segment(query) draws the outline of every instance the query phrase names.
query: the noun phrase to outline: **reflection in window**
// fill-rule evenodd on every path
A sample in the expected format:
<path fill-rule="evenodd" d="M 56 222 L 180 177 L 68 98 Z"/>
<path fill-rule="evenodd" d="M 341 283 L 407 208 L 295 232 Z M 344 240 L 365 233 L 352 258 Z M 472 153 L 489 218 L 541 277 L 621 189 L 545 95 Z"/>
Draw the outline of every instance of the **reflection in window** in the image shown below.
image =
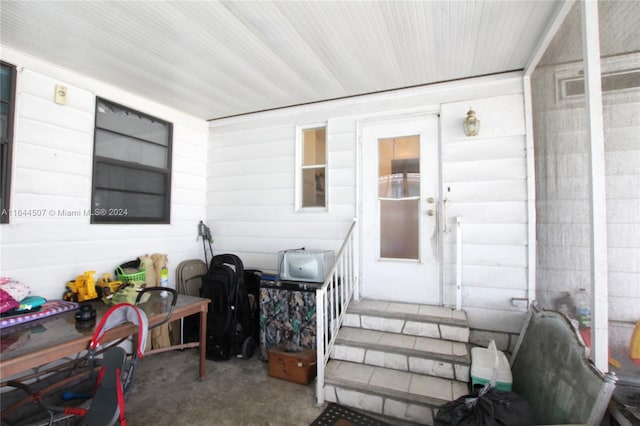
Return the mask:
<path fill-rule="evenodd" d="M 302 201 L 301 205 L 303 208 L 316 207 L 326 207 L 326 127 L 303 129 L 302 134 L 301 148 L 302 152 L 301 176 L 302 182 Z"/>
<path fill-rule="evenodd" d="M 379 161 L 378 170 L 378 191 L 380 215 L 380 258 L 411 259 L 419 259 L 419 253 L 420 159 L 420 141 L 419 136 L 408 136 L 410 137 L 379 139 L 378 144 Z"/>

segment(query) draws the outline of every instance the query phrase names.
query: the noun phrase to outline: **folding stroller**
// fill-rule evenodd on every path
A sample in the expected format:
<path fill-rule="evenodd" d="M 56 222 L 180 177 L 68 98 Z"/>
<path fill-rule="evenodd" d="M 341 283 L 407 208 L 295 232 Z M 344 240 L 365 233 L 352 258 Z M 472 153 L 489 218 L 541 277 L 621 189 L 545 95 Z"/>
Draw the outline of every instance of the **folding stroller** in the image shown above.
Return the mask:
<path fill-rule="evenodd" d="M 244 266 L 242 260 L 236 255 L 228 253 L 214 256 L 211 262 L 207 273 L 202 279 L 202 285 L 199 296 L 211 299 L 207 315 L 207 358 L 217 361 L 228 360 L 234 355 L 239 355 L 246 359 L 250 359 L 254 354 L 257 344 L 258 331 L 256 317 L 259 313 L 257 303 L 251 305 L 244 279 Z"/>
<path fill-rule="evenodd" d="M 170 319 L 177 299 L 177 293 L 172 288 L 157 287 L 145 288 L 138 296 L 135 305 L 128 303 L 120 303 L 113 306 L 106 312 L 97 326 L 88 348 L 87 356 L 88 365 L 93 376 L 95 386 L 90 400 L 78 407 L 59 407 L 46 404 L 42 401 L 42 397 L 28 386 L 19 382 L 12 381 L 7 384 L 27 391 L 49 414 L 49 425 L 53 425 L 56 414 L 64 413 L 66 415 L 81 416 L 78 424 L 90 426 L 110 426 L 118 423 L 122 426 L 126 426 L 125 411 L 125 398 L 133 383 L 135 372 L 139 359 L 143 357 L 148 331 L 165 323 Z M 96 355 L 107 331 L 115 327 L 130 322 L 137 326 L 137 345 L 133 349 L 129 361 L 125 349 L 120 346 L 112 345 L 105 350 L 102 357 L 99 361 L 101 367 L 97 373 L 95 367 L 98 361 Z M 161 323 L 149 328 L 146 313 L 137 307 L 143 293 L 155 290 L 171 292 L 173 298 L 170 308 L 165 318 Z"/>

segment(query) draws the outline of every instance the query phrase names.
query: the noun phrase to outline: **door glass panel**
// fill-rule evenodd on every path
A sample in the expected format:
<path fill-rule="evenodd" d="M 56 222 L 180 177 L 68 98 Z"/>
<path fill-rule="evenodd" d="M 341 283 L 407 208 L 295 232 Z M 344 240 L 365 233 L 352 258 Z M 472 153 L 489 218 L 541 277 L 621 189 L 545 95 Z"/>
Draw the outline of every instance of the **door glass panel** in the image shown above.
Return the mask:
<path fill-rule="evenodd" d="M 407 136 L 409 137 L 378 139 L 379 162 L 378 169 L 378 191 L 380 214 L 380 258 L 419 259 L 419 251 L 420 165 L 420 141 L 419 136 Z"/>

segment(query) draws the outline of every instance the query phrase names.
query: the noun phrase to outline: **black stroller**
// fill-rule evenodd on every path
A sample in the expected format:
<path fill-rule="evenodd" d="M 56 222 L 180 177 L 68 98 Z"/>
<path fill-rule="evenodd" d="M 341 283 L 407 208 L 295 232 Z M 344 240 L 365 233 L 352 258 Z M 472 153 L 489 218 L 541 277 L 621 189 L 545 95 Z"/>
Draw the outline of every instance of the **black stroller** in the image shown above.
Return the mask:
<path fill-rule="evenodd" d="M 120 303 L 113 306 L 105 313 L 96 327 L 85 357 L 94 382 L 93 393 L 85 403 L 75 407 L 60 407 L 47 404 L 42 400 L 42 396 L 28 385 L 17 381 L 9 381 L 7 385 L 22 389 L 32 396 L 35 401 L 49 413 L 49 426 L 62 419 L 78 416 L 77 424 L 95 426 L 109 426 L 117 424 L 126 426 L 125 409 L 125 398 L 132 385 L 138 360 L 143 357 L 148 331 L 166 323 L 172 315 L 177 299 L 177 293 L 172 288 L 158 287 L 151 287 L 141 291 L 136 298 L 135 305 L 128 303 Z M 144 292 L 158 290 L 172 293 L 172 299 L 169 311 L 163 321 L 149 328 L 146 314 L 137 306 Z M 137 326 L 137 346 L 133 349 L 129 361 L 125 349 L 116 344 L 110 346 L 103 350 L 99 348 L 106 332 L 111 329 L 129 321 Z M 97 353 L 102 353 L 101 360 L 96 357 Z M 96 374 L 96 365 L 100 367 Z"/>
<path fill-rule="evenodd" d="M 233 254 L 221 254 L 213 257 L 206 275 L 202 278 L 202 286 L 200 292 L 201 297 L 211 299 L 207 316 L 207 358 L 215 361 L 228 360 L 235 355 L 248 359 L 252 357 L 257 346 L 258 329 L 256 329 L 258 310 L 257 304 L 250 301 L 244 278 L 244 267 L 241 259 Z"/>

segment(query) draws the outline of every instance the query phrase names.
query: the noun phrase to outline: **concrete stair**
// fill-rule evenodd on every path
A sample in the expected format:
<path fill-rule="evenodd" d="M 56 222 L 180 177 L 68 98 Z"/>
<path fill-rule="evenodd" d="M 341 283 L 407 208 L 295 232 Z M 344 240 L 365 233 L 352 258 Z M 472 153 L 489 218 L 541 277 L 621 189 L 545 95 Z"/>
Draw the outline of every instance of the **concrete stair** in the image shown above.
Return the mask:
<path fill-rule="evenodd" d="M 337 336 L 325 374 L 325 399 L 374 414 L 420 424 L 432 424 L 438 406 L 468 393 L 470 358 L 468 346 L 469 332 L 465 312 L 443 307 L 369 300 L 363 300 L 356 302 L 352 301 Z"/>

